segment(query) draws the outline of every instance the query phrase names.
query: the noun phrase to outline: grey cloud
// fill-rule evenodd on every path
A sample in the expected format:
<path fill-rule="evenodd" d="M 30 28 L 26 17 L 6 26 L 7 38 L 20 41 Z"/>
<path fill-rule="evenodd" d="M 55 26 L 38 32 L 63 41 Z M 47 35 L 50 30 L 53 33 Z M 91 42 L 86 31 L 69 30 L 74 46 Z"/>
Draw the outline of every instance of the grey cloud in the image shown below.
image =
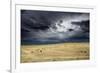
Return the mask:
<path fill-rule="evenodd" d="M 89 37 L 89 22 L 88 24 L 89 18 L 89 14 L 87 13 L 83 13 L 67 12 L 58 12 L 46 11 L 42 11 L 26 10 L 21 10 L 21 38 L 22 42 L 25 42 L 30 41 L 34 43 L 35 42 L 54 42 L 67 41 L 71 41 L 69 40 L 74 38 L 76 41 L 76 38 L 80 38 L 79 40 L 83 39 L 85 36 L 85 39 L 89 39 L 86 37 Z M 87 33 L 84 33 L 85 32 Z M 80 36 L 81 35 L 83 36 Z"/>

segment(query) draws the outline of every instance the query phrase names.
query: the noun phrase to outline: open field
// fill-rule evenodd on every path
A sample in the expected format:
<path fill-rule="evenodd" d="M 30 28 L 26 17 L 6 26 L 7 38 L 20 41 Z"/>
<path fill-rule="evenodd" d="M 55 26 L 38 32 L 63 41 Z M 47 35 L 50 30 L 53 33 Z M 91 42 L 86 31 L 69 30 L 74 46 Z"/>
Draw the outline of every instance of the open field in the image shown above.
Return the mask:
<path fill-rule="evenodd" d="M 37 62 L 41 62 L 45 61 L 43 62 L 48 61 L 60 61 L 75 60 L 88 60 L 89 58 L 89 43 L 62 43 L 58 44 L 53 44 L 39 45 L 21 45 L 21 63 L 26 63 Z"/>

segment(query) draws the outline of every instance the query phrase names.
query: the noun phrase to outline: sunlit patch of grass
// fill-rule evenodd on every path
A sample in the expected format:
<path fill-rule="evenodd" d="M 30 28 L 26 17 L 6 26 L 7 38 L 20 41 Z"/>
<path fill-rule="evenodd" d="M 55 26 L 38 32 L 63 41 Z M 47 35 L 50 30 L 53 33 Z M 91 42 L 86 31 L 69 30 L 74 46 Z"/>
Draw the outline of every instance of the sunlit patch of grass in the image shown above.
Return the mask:
<path fill-rule="evenodd" d="M 25 63 L 38 62 L 53 61 L 60 61 L 75 60 L 85 60 L 89 59 L 89 43 L 84 43 L 80 42 L 82 43 L 68 43 L 54 44 L 39 45 L 22 45 L 21 48 L 21 63 Z"/>

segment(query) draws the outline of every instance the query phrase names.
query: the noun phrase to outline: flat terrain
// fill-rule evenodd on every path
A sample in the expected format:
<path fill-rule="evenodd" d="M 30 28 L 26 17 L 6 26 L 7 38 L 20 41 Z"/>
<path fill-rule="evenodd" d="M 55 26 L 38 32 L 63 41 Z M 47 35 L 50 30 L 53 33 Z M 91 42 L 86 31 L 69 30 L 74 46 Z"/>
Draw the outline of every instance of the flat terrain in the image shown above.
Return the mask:
<path fill-rule="evenodd" d="M 60 61 L 75 60 L 88 60 L 89 58 L 89 43 L 59 43 L 61 44 L 57 43 L 59 44 L 53 44 L 39 45 L 22 45 L 21 48 L 21 63 L 25 63 L 38 62 L 53 61 Z"/>

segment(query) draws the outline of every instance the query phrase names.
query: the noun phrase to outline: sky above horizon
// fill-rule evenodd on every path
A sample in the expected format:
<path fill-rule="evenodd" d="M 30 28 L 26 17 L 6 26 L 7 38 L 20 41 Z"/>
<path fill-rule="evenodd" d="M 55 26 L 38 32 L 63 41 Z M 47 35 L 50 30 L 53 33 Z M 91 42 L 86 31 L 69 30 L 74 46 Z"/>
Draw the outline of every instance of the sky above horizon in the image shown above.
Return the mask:
<path fill-rule="evenodd" d="M 73 12 L 66 12 L 50 11 L 44 11 L 28 10 L 21 10 L 21 43 L 27 43 L 31 44 L 38 43 L 49 43 L 66 42 L 78 42 L 78 41 L 82 42 L 87 41 L 88 43 L 89 39 L 89 24 L 90 20 L 89 17 L 89 13 L 85 13 Z"/>

